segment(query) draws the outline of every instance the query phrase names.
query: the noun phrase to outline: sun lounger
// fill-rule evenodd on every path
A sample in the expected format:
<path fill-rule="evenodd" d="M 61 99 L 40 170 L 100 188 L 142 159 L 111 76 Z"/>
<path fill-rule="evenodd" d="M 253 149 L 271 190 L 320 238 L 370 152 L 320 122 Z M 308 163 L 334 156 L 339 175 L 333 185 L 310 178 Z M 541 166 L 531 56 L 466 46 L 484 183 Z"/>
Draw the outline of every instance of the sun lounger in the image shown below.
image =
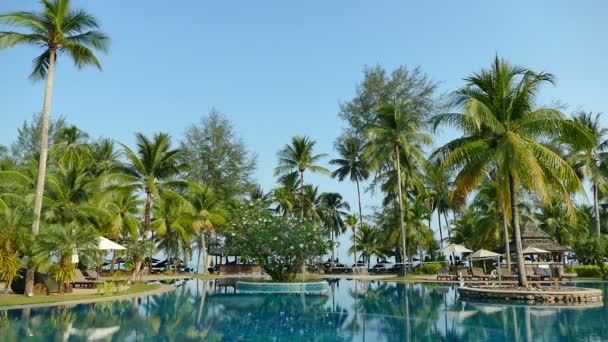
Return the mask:
<path fill-rule="evenodd" d="M 544 280 L 549 280 L 547 281 L 553 280 L 553 276 L 551 270 L 548 268 L 534 268 L 533 270 L 535 275 L 539 277 L 541 281 Z"/>
<path fill-rule="evenodd" d="M 93 270 L 86 270 L 82 272 L 86 280 L 100 280 L 100 278 L 97 272 Z"/>
<path fill-rule="evenodd" d="M 505 280 L 509 281 L 510 280 L 514 281 L 518 280 L 518 276 L 513 274 L 510 269 L 504 268 L 500 268 L 499 270 L 498 268 L 499 275 L 500 273 L 501 280 Z"/>
<path fill-rule="evenodd" d="M 98 284 L 102 284 L 106 282 L 99 280 L 87 280 L 86 278 L 79 269 L 75 269 L 74 274 L 75 276 L 73 281 L 72 282 L 73 286 L 76 287 L 91 288 L 95 288 Z"/>
<path fill-rule="evenodd" d="M 490 280 L 490 275 L 485 274 L 482 269 L 477 268 L 473 268 L 472 271 L 472 278 L 476 280 L 479 280 L 486 281 Z"/>
<path fill-rule="evenodd" d="M 438 269 L 437 274 L 437 280 L 440 281 L 453 281 L 457 279 L 457 276 L 454 274 L 450 274 L 449 270 L 447 268 L 443 267 L 442 267 Z"/>
<path fill-rule="evenodd" d="M 525 270 L 527 279 L 530 281 L 540 281 L 541 279 L 541 277 L 539 275 L 535 274 L 534 270 L 532 268 L 526 267 Z"/>

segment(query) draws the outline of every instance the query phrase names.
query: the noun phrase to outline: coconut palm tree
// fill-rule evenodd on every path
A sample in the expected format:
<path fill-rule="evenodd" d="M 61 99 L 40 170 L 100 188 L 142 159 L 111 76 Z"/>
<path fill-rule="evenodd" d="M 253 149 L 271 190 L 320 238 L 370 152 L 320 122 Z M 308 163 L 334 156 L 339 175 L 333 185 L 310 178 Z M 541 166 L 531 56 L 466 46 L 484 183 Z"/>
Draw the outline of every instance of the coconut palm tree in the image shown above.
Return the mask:
<path fill-rule="evenodd" d="M 190 253 L 192 236 L 196 235 L 195 226 L 190 224 L 190 214 L 187 207 L 187 203 L 181 195 L 169 190 L 165 190 L 160 197 L 160 200 L 155 202 L 153 209 L 154 217 L 151 226 L 154 230 L 155 239 L 158 243 L 157 248 L 163 251 L 168 258 L 174 261 L 178 260 L 182 251 L 185 256 L 184 260 L 187 260 Z"/>
<path fill-rule="evenodd" d="M 74 266 L 71 259 L 72 255 L 76 253 L 81 256 L 94 258 L 97 252 L 99 232 L 89 225 L 84 225 L 74 222 L 67 224 L 56 224 L 46 227 L 36 239 L 33 246 L 33 254 L 34 260 L 40 264 L 48 263 L 55 257 L 59 262 L 51 268 L 51 272 L 57 280 L 61 282 L 62 292 L 65 288 L 65 284 L 73 279 Z"/>
<path fill-rule="evenodd" d="M 568 142 L 580 147 L 589 145 L 589 137 L 557 109 L 549 108 L 536 108 L 534 101 L 541 85 L 554 80 L 553 74 L 538 73 L 522 67 L 516 66 L 496 57 L 491 69 L 482 71 L 465 79 L 466 85 L 454 93 L 454 106 L 463 109 L 461 113 L 440 114 L 435 119 L 435 124 L 446 123 L 454 125 L 464 131 L 464 136 L 455 139 L 433 152 L 432 157 L 442 161 L 442 168 L 458 172 L 454 182 L 455 193 L 464 197 L 474 190 L 490 172 L 495 171 L 500 190 L 508 195 L 514 234 L 520 285 L 527 287 L 521 243 L 520 222 L 518 207 L 520 194 L 525 189 L 536 195 L 542 203 L 549 203 L 552 193 L 564 202 L 569 214 L 575 214 L 570 194 L 582 189 L 580 181 L 572 167 L 557 153 L 541 142 L 568 138 Z"/>
<path fill-rule="evenodd" d="M 350 210 L 350 205 L 344 201 L 341 195 L 337 193 L 323 193 L 321 196 L 321 216 L 325 229 L 330 232 L 332 248 L 331 263 L 331 267 L 333 271 L 335 248 L 335 244 L 334 242 L 335 238 L 346 231 L 346 227 L 344 219 L 348 214 L 345 210 Z"/>
<path fill-rule="evenodd" d="M 336 165 L 338 168 L 331 173 L 332 178 L 338 178 L 339 181 L 343 181 L 348 177 L 350 181 L 355 182 L 357 188 L 359 215 L 359 222 L 363 222 L 361 203 L 360 182 L 366 180 L 369 176 L 369 169 L 367 161 L 363 157 L 364 145 L 361 139 L 353 136 L 346 136 L 339 140 L 335 145 L 335 149 L 339 152 L 340 158 L 330 160 L 330 165 Z"/>
<path fill-rule="evenodd" d="M 137 152 L 122 144 L 128 164 L 121 166 L 119 169 L 122 174 L 120 178 L 121 188 L 127 190 L 134 190 L 141 191 L 145 196 L 143 231 L 141 235 L 144 241 L 148 239 L 148 233 L 151 227 L 151 212 L 154 199 L 159 199 L 162 188 L 174 185 L 182 185 L 182 182 L 175 181 L 174 178 L 180 171 L 178 160 L 180 152 L 178 149 L 172 149 L 169 135 L 165 133 L 161 133 L 155 134 L 151 139 L 140 133 L 136 133 Z M 134 277 L 139 273 L 143 260 L 135 260 Z"/>
<path fill-rule="evenodd" d="M 369 269 L 371 257 L 372 255 L 383 256 L 383 254 L 379 244 L 379 231 L 365 223 L 360 225 L 360 226 L 355 235 L 356 244 L 361 248 L 361 254 Z M 352 245 L 348 252 L 353 252 Z"/>
<path fill-rule="evenodd" d="M 378 109 L 375 123 L 368 128 L 367 133 L 369 143 L 364 152 L 365 159 L 369 160 L 370 168 L 378 173 L 394 170 L 397 176 L 397 200 L 399 211 L 399 225 L 401 232 L 401 252 L 404 261 L 407 257 L 406 233 L 404 223 L 402 164 L 411 169 L 421 165 L 425 159 L 421 147 L 432 142 L 430 135 L 421 131 L 425 119 L 409 109 L 410 105 L 408 102 L 382 104 Z"/>
<path fill-rule="evenodd" d="M 601 114 L 598 114 L 593 117 L 592 113 L 581 112 L 574 117 L 574 121 L 584 127 L 592 137 L 593 141 L 591 148 L 575 150 L 568 158 L 569 161 L 583 178 L 588 180 L 592 183 L 593 199 L 595 222 L 595 231 L 597 239 L 601 237 L 601 233 L 599 195 L 600 192 L 604 193 L 608 192 L 608 176 L 604 170 L 608 165 L 608 128 L 601 126 Z"/>
<path fill-rule="evenodd" d="M 313 151 L 316 142 L 308 137 L 298 136 L 294 136 L 290 145 L 286 145 L 282 150 L 278 152 L 279 164 L 274 170 L 274 175 L 283 175 L 291 173 L 295 171 L 299 172 L 300 178 L 300 196 L 301 216 L 304 217 L 304 172 L 308 170 L 314 173 L 331 174 L 326 168 L 316 164 L 323 158 L 327 156 L 326 154 L 314 154 Z"/>
<path fill-rule="evenodd" d="M 226 224 L 228 215 L 228 211 L 224 209 L 219 199 L 210 188 L 204 187 L 194 183 L 188 183 L 189 187 L 184 196 L 188 204 L 188 220 L 191 224 L 192 230 L 196 232 L 195 243 L 198 250 L 197 267 L 197 273 L 200 273 L 201 254 L 204 253 L 203 258 L 203 272 L 204 274 L 207 266 L 207 250 L 205 237 L 207 233 L 213 232 L 219 227 Z"/>
<path fill-rule="evenodd" d="M 354 256 L 354 265 L 357 265 L 358 260 L 357 255 L 357 241 L 355 237 L 358 220 L 356 215 L 352 214 L 351 214 L 346 217 L 346 221 L 345 224 L 352 229 L 352 240 L 353 244 L 352 248 L 352 252 Z"/>
<path fill-rule="evenodd" d="M 48 146 L 49 115 L 51 104 L 51 96 L 53 88 L 54 70 L 57 58 L 60 53 L 66 54 L 79 69 L 89 65 L 94 66 L 101 70 L 101 65 L 93 51 L 106 52 L 109 44 L 109 38 L 99 30 L 99 26 L 95 17 L 83 10 L 72 9 L 69 0 L 41 0 L 42 12 L 31 12 L 21 11 L 0 15 L 0 23 L 25 30 L 24 32 L 10 31 L 0 31 L 0 49 L 21 45 L 33 46 L 42 48 L 42 53 L 33 60 L 33 70 L 29 77 L 33 80 L 41 80 L 46 78 L 46 84 L 42 112 L 42 122 L 40 138 L 40 150 L 34 206 L 34 218 L 32 226 L 32 231 L 34 235 L 38 234 L 40 222 L 47 162 Z M 30 294 L 33 287 L 34 266 L 28 268 L 25 294 Z"/>
<path fill-rule="evenodd" d="M 280 186 L 272 190 L 272 202 L 277 205 L 273 210 L 277 213 L 281 215 L 286 215 L 292 211 L 294 207 L 294 202 L 296 201 L 296 197 L 293 195 L 297 192 L 298 184 L 298 176 L 297 172 L 293 172 L 284 175 L 280 177 L 278 181 Z"/>

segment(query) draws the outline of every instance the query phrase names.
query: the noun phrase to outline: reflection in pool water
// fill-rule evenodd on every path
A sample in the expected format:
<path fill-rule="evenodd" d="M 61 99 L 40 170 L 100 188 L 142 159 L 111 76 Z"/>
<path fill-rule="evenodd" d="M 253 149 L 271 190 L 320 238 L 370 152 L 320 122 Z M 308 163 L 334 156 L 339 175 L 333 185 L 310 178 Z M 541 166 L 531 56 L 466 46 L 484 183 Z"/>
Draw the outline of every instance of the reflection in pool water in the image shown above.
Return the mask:
<path fill-rule="evenodd" d="M 533 307 L 466 303 L 458 301 L 455 287 L 430 284 L 400 284 L 381 282 L 338 280 L 331 282 L 331 292 L 327 296 L 235 294 L 233 286 L 217 281 L 190 280 L 178 284 L 177 291 L 137 299 L 64 307 L 0 311 L 0 341 L 18 341 L 29 336 L 31 340 L 79 341 L 100 339 L 118 341 L 163 340 L 256 341 L 279 340 L 302 341 L 419 341 L 457 341 L 608 340 L 607 307 L 591 308 Z M 588 287 L 598 287 L 608 291 L 607 284 L 584 284 Z"/>

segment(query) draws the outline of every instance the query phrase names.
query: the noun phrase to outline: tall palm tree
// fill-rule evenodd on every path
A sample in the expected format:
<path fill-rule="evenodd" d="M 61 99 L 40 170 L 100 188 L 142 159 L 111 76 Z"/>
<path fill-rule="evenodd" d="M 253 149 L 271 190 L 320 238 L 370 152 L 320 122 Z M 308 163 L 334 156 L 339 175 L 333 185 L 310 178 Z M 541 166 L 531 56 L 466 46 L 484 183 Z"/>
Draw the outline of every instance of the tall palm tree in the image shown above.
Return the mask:
<path fill-rule="evenodd" d="M 358 220 L 356 215 L 351 214 L 347 216 L 345 224 L 351 228 L 352 232 L 352 239 L 353 243 L 352 250 L 354 257 L 354 265 L 357 265 L 358 260 L 357 255 L 357 240 L 355 237 Z"/>
<path fill-rule="evenodd" d="M 35 260 L 40 264 L 47 263 L 55 256 L 58 260 L 57 267 L 50 272 L 62 283 L 62 292 L 66 283 L 72 280 L 74 268 L 71 258 L 75 251 L 80 257 L 85 256 L 92 258 L 97 254 L 99 232 L 89 225 L 81 225 L 75 222 L 67 224 L 58 224 L 52 225 L 46 228 L 35 241 L 33 247 L 33 255 Z"/>
<path fill-rule="evenodd" d="M 136 133 L 137 153 L 122 143 L 128 164 L 119 168 L 122 174 L 121 179 L 122 188 L 141 191 L 145 195 L 144 218 L 142 235 L 143 241 L 147 240 L 151 225 L 151 212 L 154 199 L 160 197 L 160 193 L 163 187 L 178 183 L 173 178 L 179 173 L 180 169 L 178 162 L 180 151 L 177 149 L 172 149 L 169 135 L 165 133 L 158 133 L 151 139 L 140 133 Z M 135 260 L 134 277 L 138 274 L 143 260 Z"/>
<path fill-rule="evenodd" d="M 207 266 L 207 250 L 205 236 L 207 233 L 212 232 L 220 226 L 226 224 L 228 215 L 228 211 L 224 209 L 219 199 L 210 188 L 204 187 L 194 183 L 188 183 L 189 188 L 184 196 L 188 204 L 188 219 L 191 223 L 192 231 L 196 232 L 195 243 L 198 249 L 197 268 L 197 273 L 200 273 L 200 268 L 201 256 L 204 252 L 203 259 L 203 274 Z"/>
<path fill-rule="evenodd" d="M 360 182 L 366 180 L 369 176 L 369 169 L 367 161 L 363 157 L 364 147 L 365 147 L 361 139 L 353 136 L 346 136 L 339 140 L 335 145 L 335 149 L 339 152 L 340 158 L 330 160 L 330 165 L 336 165 L 338 168 L 331 173 L 332 177 L 342 181 L 348 177 L 351 181 L 356 183 L 358 199 L 359 217 L 359 222 L 363 223 L 360 188 Z"/>
<path fill-rule="evenodd" d="M 348 214 L 345 210 L 350 210 L 350 205 L 344 201 L 341 195 L 337 193 L 323 193 L 321 196 L 321 210 L 322 220 L 325 227 L 330 233 L 332 246 L 331 267 L 333 270 L 333 263 L 335 252 L 335 244 L 334 242 L 335 238 L 346 231 L 346 227 L 344 219 Z"/>
<path fill-rule="evenodd" d="M 304 216 L 304 172 L 308 170 L 314 173 L 329 174 L 331 173 L 324 167 L 316 164 L 323 158 L 326 157 L 326 154 L 314 154 L 313 151 L 316 142 L 308 137 L 298 136 L 294 136 L 292 139 L 291 145 L 286 145 L 282 150 L 278 152 L 279 164 L 274 170 L 275 175 L 282 175 L 291 173 L 295 171 L 299 172 L 300 176 L 300 196 L 301 216 Z"/>
<path fill-rule="evenodd" d="M 375 123 L 368 128 L 367 133 L 369 144 L 365 151 L 365 158 L 369 161 L 371 169 L 380 172 L 388 170 L 395 170 L 397 177 L 397 200 L 399 211 L 399 225 L 401 232 L 401 251 L 403 260 L 407 260 L 406 234 L 404 223 L 402 165 L 422 165 L 425 158 L 422 151 L 422 146 L 430 144 L 432 140 L 429 135 L 421 131 L 425 119 L 410 110 L 409 102 L 383 104 L 378 108 Z"/>
<path fill-rule="evenodd" d="M 160 197 L 160 200 L 155 202 L 153 209 L 154 215 L 154 219 L 151 224 L 154 229 L 156 242 L 158 242 L 157 248 L 164 251 L 165 255 L 174 262 L 179 259 L 180 251 L 187 255 L 191 247 L 191 241 L 196 232 L 194 226 L 189 223 L 189 212 L 187 209 L 187 204 L 183 197 L 173 191 L 165 190 Z"/>
<path fill-rule="evenodd" d="M 357 244 L 361 249 L 361 253 L 365 262 L 366 262 L 369 268 L 372 255 L 383 256 L 382 251 L 379 244 L 379 231 L 376 229 L 364 223 L 358 229 L 355 235 L 355 239 Z M 349 252 L 353 251 L 351 246 Z"/>
<path fill-rule="evenodd" d="M 601 114 L 597 114 L 594 118 L 591 113 L 581 112 L 574 117 L 574 121 L 584 127 L 592 137 L 593 141 L 591 148 L 575 150 L 569 158 L 569 161 L 575 168 L 583 178 L 588 179 L 592 184 L 596 237 L 600 239 L 601 235 L 599 192 L 608 193 L 608 176 L 602 169 L 608 167 L 608 128 L 602 126 Z"/>
<path fill-rule="evenodd" d="M 446 172 L 442 172 L 439 163 L 435 162 L 431 162 L 426 165 L 425 172 L 426 184 L 432 204 L 431 207 L 431 212 L 436 211 L 437 213 L 438 225 L 440 236 L 440 247 L 443 248 L 443 242 L 444 238 L 442 226 L 442 215 L 446 214 L 449 209 L 449 200 L 448 196 L 450 183 L 449 176 Z"/>
<path fill-rule="evenodd" d="M 553 74 L 538 73 L 522 67 L 512 65 L 497 56 L 490 70 L 484 70 L 465 79 L 466 85 L 454 93 L 454 105 L 462 109 L 462 113 L 449 113 L 437 115 L 435 123 L 450 123 L 463 130 L 465 136 L 455 139 L 433 152 L 432 157 L 442 161 L 442 168 L 458 171 L 454 184 L 455 192 L 466 197 L 491 172 L 496 172 L 502 192 L 507 193 L 510 199 L 511 218 L 514 234 L 520 286 L 528 287 L 521 244 L 520 221 L 518 207 L 520 191 L 525 188 L 537 196 L 543 203 L 549 203 L 552 194 L 559 196 L 566 206 L 569 214 L 575 214 L 570 196 L 572 192 L 582 190 L 581 183 L 572 167 L 557 153 L 541 142 L 568 137 L 568 142 L 581 146 L 589 146 L 589 137 L 557 109 L 549 108 L 535 108 L 534 100 L 541 85 L 554 80 Z"/>
<path fill-rule="evenodd" d="M 29 77 L 33 80 L 41 80 L 46 78 L 46 83 L 42 114 L 42 124 L 40 138 L 40 149 L 39 162 L 32 229 L 34 236 L 38 233 L 39 229 L 47 162 L 48 148 L 49 115 L 51 104 L 55 64 L 59 53 L 65 53 L 72 59 L 76 67 L 80 69 L 88 65 L 94 66 L 101 70 L 101 65 L 93 51 L 106 52 L 109 44 L 109 39 L 104 33 L 100 32 L 96 18 L 85 11 L 72 9 L 69 0 L 40 0 L 43 7 L 41 12 L 31 12 L 21 11 L 0 15 L 0 23 L 23 29 L 26 32 L 8 31 L 0 31 L 0 49 L 21 45 L 42 47 L 43 52 L 33 60 L 33 70 Z M 29 267 L 27 274 L 26 289 L 25 293 L 30 294 L 33 287 L 33 279 L 34 267 Z"/>

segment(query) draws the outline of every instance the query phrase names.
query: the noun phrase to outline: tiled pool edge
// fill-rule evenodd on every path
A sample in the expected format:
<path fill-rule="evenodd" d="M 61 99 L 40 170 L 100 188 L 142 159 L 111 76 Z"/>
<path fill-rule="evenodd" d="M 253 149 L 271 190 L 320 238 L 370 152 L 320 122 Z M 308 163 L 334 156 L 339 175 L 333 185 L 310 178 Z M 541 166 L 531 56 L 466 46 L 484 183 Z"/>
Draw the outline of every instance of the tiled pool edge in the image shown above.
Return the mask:
<path fill-rule="evenodd" d="M 559 291 L 535 291 L 511 290 L 505 289 L 462 286 L 457 289 L 461 299 L 466 300 L 472 300 L 493 301 L 502 303 L 515 302 L 523 302 L 531 304 L 552 304 L 557 303 L 565 305 L 583 305 L 588 304 L 603 303 L 603 295 L 602 290 L 585 288 L 577 288 L 573 287 Z"/>
<path fill-rule="evenodd" d="M 236 281 L 236 290 L 240 293 L 280 293 L 317 294 L 326 294 L 330 291 L 329 283 L 326 281 L 303 283 L 264 283 L 256 282 Z"/>

